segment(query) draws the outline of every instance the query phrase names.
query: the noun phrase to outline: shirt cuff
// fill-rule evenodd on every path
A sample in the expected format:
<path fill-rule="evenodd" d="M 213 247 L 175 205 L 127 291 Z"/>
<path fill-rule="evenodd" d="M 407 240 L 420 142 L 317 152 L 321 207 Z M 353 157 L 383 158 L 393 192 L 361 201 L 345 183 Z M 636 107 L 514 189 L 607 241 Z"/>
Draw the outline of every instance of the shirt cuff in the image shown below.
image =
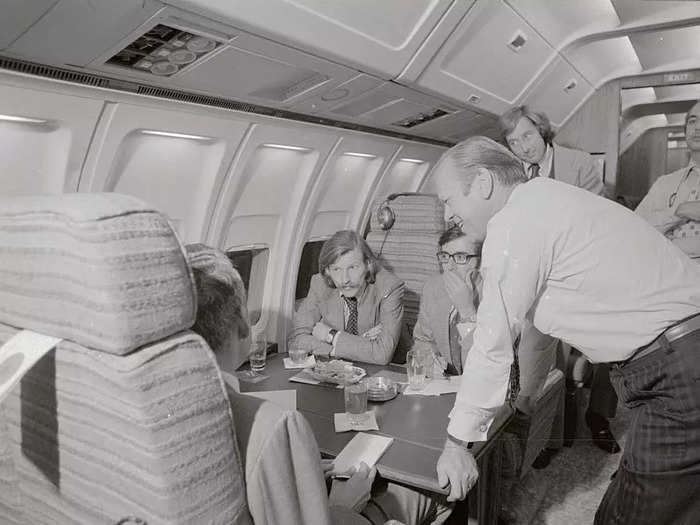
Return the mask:
<path fill-rule="evenodd" d="M 477 411 L 465 409 L 455 405 L 449 415 L 450 421 L 447 428 L 448 433 L 460 440 L 467 442 L 486 441 L 488 436 L 488 431 L 496 415 L 487 411 Z"/>

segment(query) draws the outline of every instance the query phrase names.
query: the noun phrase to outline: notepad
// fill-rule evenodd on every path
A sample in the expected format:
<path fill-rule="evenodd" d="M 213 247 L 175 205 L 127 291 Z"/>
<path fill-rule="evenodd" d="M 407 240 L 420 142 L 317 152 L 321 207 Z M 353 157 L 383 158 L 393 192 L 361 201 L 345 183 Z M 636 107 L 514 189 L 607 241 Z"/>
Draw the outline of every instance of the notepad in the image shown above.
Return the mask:
<path fill-rule="evenodd" d="M 371 468 L 375 465 L 393 441 L 393 438 L 384 436 L 375 435 L 364 433 L 358 433 L 343 449 L 334 460 L 333 464 L 335 472 L 347 472 L 354 468 L 359 467 L 360 463 L 364 463 Z"/>

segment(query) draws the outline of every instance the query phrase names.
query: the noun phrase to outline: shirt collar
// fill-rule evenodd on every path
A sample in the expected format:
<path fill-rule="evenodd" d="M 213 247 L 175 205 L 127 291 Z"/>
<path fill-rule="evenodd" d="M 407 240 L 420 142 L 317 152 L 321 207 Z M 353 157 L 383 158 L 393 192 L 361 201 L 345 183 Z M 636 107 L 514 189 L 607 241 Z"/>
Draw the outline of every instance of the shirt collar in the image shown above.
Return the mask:
<path fill-rule="evenodd" d="M 537 163 L 540 167 L 539 174 L 538 176 L 543 177 L 548 177 L 550 176 L 553 157 L 553 147 L 547 143 L 545 153 L 541 162 Z M 530 163 L 523 161 L 523 166 L 525 170 L 528 177 L 530 173 L 530 167 L 535 163 Z"/>

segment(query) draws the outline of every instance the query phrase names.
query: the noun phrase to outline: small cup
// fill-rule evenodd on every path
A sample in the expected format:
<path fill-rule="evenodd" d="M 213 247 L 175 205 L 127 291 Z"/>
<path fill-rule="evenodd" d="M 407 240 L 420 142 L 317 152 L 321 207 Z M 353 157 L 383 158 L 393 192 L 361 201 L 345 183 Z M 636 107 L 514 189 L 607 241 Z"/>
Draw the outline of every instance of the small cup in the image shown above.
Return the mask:
<path fill-rule="evenodd" d="M 345 385 L 344 390 L 345 410 L 351 425 L 358 425 L 366 421 L 367 417 L 368 386 L 366 380 L 361 380 L 355 383 Z"/>
<path fill-rule="evenodd" d="M 250 367 L 253 372 L 261 372 L 265 369 L 267 345 L 267 341 L 264 337 L 256 336 L 251 342 L 249 357 Z"/>
<path fill-rule="evenodd" d="M 308 354 L 307 350 L 300 348 L 296 346 L 289 346 L 288 353 L 292 363 L 297 364 L 301 364 L 305 362 L 307 358 Z"/>

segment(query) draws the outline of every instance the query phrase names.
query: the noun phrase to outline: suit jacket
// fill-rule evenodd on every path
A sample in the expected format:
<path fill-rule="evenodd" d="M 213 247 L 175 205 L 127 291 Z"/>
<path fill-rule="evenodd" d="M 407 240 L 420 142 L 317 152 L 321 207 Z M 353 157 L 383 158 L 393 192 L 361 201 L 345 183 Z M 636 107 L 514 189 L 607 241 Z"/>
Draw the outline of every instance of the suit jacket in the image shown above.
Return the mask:
<path fill-rule="evenodd" d="M 586 152 L 561 146 L 554 143 L 553 177 L 557 180 L 585 189 L 593 193 L 601 196 L 605 196 L 605 191 L 602 176 L 591 155 Z"/>
<path fill-rule="evenodd" d="M 450 312 L 453 307 L 446 290 L 442 274 L 436 274 L 426 280 L 422 292 L 418 319 L 414 328 L 414 349 L 430 349 L 444 357 L 448 363 L 452 363 L 450 350 L 449 323 Z M 462 365 L 466 362 L 467 354 L 473 344 L 471 334 L 461 339 L 461 353 Z"/>
<path fill-rule="evenodd" d="M 329 505 L 324 478 L 320 461 L 321 457 L 314 434 L 305 418 L 297 411 L 285 410 L 271 402 L 236 392 L 232 385 L 226 384 L 231 404 L 237 441 L 244 461 L 247 501 L 255 525 L 371 525 L 369 521 L 351 509 Z"/>
<path fill-rule="evenodd" d="M 403 314 L 403 297 L 405 289 L 404 283 L 385 269 L 380 269 L 376 275 L 375 283 L 368 284 L 358 300 L 358 333 L 362 334 L 379 323 L 383 324 L 381 334 L 373 340 L 344 332 L 344 302 L 337 289 L 329 287 L 319 273 L 312 277 L 308 295 L 301 303 L 294 316 L 293 328 L 290 340 L 299 346 L 317 354 L 328 354 L 332 346 L 319 340 L 312 335 L 313 328 L 318 321 L 322 321 L 329 326 L 340 331 L 336 340 L 335 351 L 336 357 L 372 363 L 385 364 L 390 362 L 399 339 Z"/>

